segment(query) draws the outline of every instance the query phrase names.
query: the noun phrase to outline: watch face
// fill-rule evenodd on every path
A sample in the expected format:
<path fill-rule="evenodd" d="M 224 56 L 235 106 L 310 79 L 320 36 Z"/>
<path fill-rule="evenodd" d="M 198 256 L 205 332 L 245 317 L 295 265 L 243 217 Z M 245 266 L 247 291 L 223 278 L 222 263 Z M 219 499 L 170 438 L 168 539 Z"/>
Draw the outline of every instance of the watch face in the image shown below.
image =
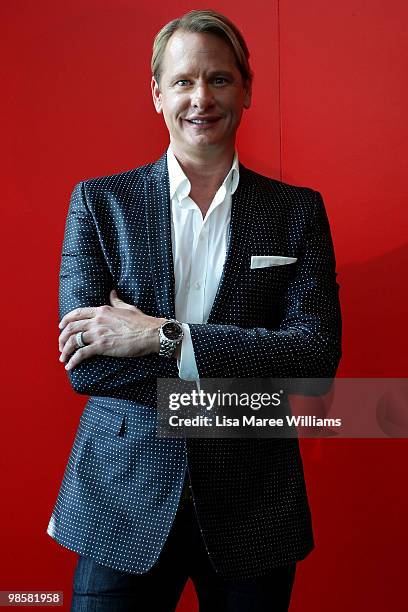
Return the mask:
<path fill-rule="evenodd" d="M 179 323 L 169 322 L 163 326 L 163 333 L 167 339 L 171 341 L 175 341 L 179 340 L 182 332 Z"/>

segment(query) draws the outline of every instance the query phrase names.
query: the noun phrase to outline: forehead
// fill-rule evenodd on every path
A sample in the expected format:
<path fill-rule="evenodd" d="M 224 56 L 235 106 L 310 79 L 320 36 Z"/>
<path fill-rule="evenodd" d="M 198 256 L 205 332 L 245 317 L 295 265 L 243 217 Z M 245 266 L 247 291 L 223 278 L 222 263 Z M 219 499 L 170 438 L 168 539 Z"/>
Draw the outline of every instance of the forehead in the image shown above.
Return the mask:
<path fill-rule="evenodd" d="M 197 71 L 204 70 L 238 70 L 235 56 L 230 46 L 221 38 L 213 34 L 207 33 L 195 33 L 180 31 L 176 31 L 169 40 L 164 51 L 162 63 L 162 73 L 169 73 L 182 70 L 193 70 Z"/>

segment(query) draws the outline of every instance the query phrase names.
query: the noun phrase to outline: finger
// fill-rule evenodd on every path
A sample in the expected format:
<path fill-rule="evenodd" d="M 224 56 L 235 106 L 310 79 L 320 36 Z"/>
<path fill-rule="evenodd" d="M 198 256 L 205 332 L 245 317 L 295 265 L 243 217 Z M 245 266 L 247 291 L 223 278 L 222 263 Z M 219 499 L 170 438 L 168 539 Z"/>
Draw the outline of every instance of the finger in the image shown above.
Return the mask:
<path fill-rule="evenodd" d="M 85 360 L 97 354 L 97 351 L 92 344 L 79 349 L 71 356 L 71 357 L 65 367 L 66 370 L 71 370 Z"/>
<path fill-rule="evenodd" d="M 80 350 L 76 339 L 76 335 L 71 335 L 68 339 L 63 348 L 59 360 L 64 363 L 67 362 L 72 355 L 75 351 Z M 90 345 L 92 343 L 92 339 L 89 331 L 83 332 L 82 337 L 83 341 L 86 345 Z"/>
<path fill-rule="evenodd" d="M 59 324 L 59 328 L 62 329 L 69 323 L 75 321 L 92 318 L 95 314 L 97 309 L 96 307 L 86 307 L 84 308 L 78 308 L 66 314 L 61 320 Z"/>
<path fill-rule="evenodd" d="M 127 303 L 120 299 L 117 294 L 116 290 L 112 290 L 110 293 L 110 301 L 111 305 L 118 308 L 129 309 L 134 310 L 136 307 L 133 305 Z"/>
<path fill-rule="evenodd" d="M 80 331 L 87 331 L 89 328 L 91 323 L 91 319 L 87 319 L 89 320 L 84 320 L 76 321 L 68 323 L 58 338 L 59 350 L 62 351 L 64 347 L 70 336 L 75 335 Z"/>

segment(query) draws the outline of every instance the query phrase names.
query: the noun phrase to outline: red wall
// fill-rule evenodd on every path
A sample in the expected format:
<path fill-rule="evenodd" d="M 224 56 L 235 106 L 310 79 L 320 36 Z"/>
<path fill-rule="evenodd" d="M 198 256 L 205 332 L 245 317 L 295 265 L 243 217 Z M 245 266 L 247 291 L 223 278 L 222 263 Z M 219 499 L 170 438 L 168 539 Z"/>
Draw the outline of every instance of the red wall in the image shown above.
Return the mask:
<path fill-rule="evenodd" d="M 64 590 L 68 603 L 76 555 L 56 544 L 45 532 L 85 399 L 74 394 L 58 361 L 57 298 L 59 258 L 69 194 L 77 180 L 131 168 L 159 157 L 167 143 L 166 131 L 153 110 L 149 90 L 149 61 L 152 38 L 162 23 L 198 5 L 179 1 L 167 6 L 131 0 L 71 0 L 67 2 L 15 0 L 0 6 L 3 84 L 3 216 L 1 246 L 4 271 L 2 315 L 3 399 L 1 540 L 0 589 Z M 255 74 L 253 106 L 246 114 L 240 136 L 240 159 L 255 169 L 292 183 L 310 186 L 322 192 L 330 218 L 337 255 L 344 321 L 344 355 L 340 375 L 407 377 L 406 284 L 407 257 L 406 232 L 407 219 L 404 147 L 407 136 L 407 5 L 403 0 L 379 1 L 270 0 L 212 2 L 212 7 L 229 15 L 241 27 L 251 49 Z M 292 606 L 293 612 L 318 612 L 405 610 L 405 551 L 407 543 L 406 443 L 402 440 L 310 440 L 302 443 L 318 549 L 299 568 Z M 195 611 L 195 594 L 189 583 L 178 611 Z"/>

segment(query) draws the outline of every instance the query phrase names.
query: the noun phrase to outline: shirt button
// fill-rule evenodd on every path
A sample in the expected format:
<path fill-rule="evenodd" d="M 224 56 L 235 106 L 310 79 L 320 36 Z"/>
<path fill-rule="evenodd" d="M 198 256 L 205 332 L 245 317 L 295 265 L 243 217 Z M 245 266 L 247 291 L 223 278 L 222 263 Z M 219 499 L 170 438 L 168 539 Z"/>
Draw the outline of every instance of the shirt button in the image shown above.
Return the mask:
<path fill-rule="evenodd" d="M 194 286 L 195 286 L 196 289 L 200 289 L 201 285 L 202 284 L 198 281 L 197 281 Z"/>

